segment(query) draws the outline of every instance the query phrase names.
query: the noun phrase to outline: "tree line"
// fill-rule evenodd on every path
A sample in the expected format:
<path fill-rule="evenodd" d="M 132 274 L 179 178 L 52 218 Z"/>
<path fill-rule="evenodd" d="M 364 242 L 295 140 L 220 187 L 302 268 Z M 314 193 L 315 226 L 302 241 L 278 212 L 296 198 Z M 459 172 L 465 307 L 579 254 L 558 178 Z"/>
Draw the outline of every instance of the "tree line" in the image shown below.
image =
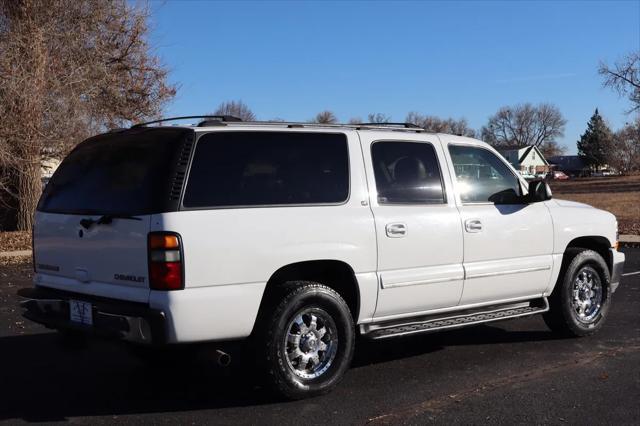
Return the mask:
<path fill-rule="evenodd" d="M 558 144 L 557 139 L 563 137 L 567 121 L 556 106 L 546 103 L 535 105 L 526 103 L 512 106 L 499 108 L 497 112 L 489 117 L 487 124 L 476 130 L 470 127 L 466 119 L 445 118 L 413 112 L 407 113 L 404 122 L 414 124 L 430 132 L 454 134 L 482 139 L 497 149 L 536 145 L 547 158 L 564 154 L 564 148 Z M 576 143 L 578 152 L 585 164 L 595 170 L 605 166 L 611 167 L 623 173 L 640 171 L 640 116 L 617 131 L 613 132 L 597 109 L 588 123 L 585 132 Z M 221 104 L 212 114 L 217 115 L 233 115 L 245 121 L 254 121 L 257 117 L 243 101 L 228 101 Z M 383 124 L 393 122 L 391 115 L 381 113 L 369 113 L 365 121 L 359 117 L 353 117 L 348 120 L 348 124 L 376 123 Z M 330 110 L 323 110 L 307 121 L 311 123 L 326 124 L 337 124 L 341 120 Z M 266 121 L 284 121 L 279 119 Z"/>
<path fill-rule="evenodd" d="M 165 106 L 175 96 L 177 87 L 168 81 L 169 70 L 155 53 L 149 42 L 148 20 L 149 11 L 145 3 L 136 3 L 125 0 L 47 0 L 45 7 L 42 0 L 0 0 L 0 212 L 17 211 L 17 228 L 31 230 L 34 212 L 41 190 L 41 166 L 46 159 L 62 159 L 78 142 L 90 135 L 148 119 L 159 118 Z M 434 132 L 450 133 L 480 138 L 497 147 L 516 145 L 537 145 L 547 156 L 563 152 L 557 141 L 564 136 L 566 120 L 556 106 L 546 103 L 536 105 L 525 103 L 499 108 L 480 129 L 473 129 L 464 118 L 445 118 L 410 111 L 403 120 Z M 600 64 L 599 72 L 603 77 L 603 84 L 630 100 L 632 107 L 628 112 L 636 117 L 622 129 L 612 131 L 597 111 L 577 146 L 580 153 L 593 168 L 608 164 L 624 171 L 639 170 L 640 120 L 640 54 L 638 50 L 611 66 Z M 258 119 L 249 106 L 240 101 L 228 101 L 221 104 L 213 114 L 234 115 L 249 122 Z M 350 117 L 348 123 L 389 123 L 393 118 L 385 113 L 375 112 L 364 117 Z M 310 123 L 336 123 L 339 119 L 330 109 L 309 118 Z M 277 117 L 269 121 L 285 121 Z"/>

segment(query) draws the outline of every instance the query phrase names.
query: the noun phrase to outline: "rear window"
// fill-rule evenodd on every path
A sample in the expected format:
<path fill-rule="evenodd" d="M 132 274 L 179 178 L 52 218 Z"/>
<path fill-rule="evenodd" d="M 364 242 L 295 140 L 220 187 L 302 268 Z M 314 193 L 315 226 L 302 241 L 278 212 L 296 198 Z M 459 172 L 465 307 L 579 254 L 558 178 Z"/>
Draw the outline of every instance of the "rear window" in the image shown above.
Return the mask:
<path fill-rule="evenodd" d="M 105 134 L 90 139 L 77 146 L 63 161 L 47 185 L 40 201 L 38 209 L 43 212 L 73 214 L 149 214 L 165 210 L 168 199 L 168 187 L 172 178 L 178 152 L 186 135 L 185 129 L 139 129 L 117 133 Z"/>
<path fill-rule="evenodd" d="M 349 195 L 349 165 L 347 141 L 345 134 L 290 132 L 215 132 L 204 135 L 198 140 L 182 205 L 189 208 L 305 204 L 325 204 L 346 202 Z"/>

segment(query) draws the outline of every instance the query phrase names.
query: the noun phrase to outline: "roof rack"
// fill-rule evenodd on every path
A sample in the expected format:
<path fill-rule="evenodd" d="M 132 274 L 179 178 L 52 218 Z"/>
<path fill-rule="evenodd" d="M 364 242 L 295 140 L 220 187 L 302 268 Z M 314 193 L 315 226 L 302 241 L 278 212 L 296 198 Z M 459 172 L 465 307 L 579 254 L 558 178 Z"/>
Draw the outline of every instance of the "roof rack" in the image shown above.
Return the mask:
<path fill-rule="evenodd" d="M 360 130 L 381 130 L 405 132 L 428 133 L 425 129 L 418 126 L 412 123 L 377 123 L 373 122 L 369 123 L 342 124 L 336 123 L 331 124 L 319 123 L 290 122 L 270 121 L 243 121 L 239 118 L 233 116 L 223 115 L 196 115 L 190 116 L 170 117 L 142 123 L 135 124 L 130 128 L 137 128 L 144 127 L 150 124 L 163 123 L 169 121 L 198 118 L 203 119 L 196 127 L 219 126 L 224 126 L 228 123 L 236 125 L 247 126 L 268 126 L 294 128 L 336 128 Z"/>
<path fill-rule="evenodd" d="M 144 127 L 150 124 L 154 124 L 161 123 L 168 121 L 175 121 L 185 119 L 191 119 L 198 118 L 205 119 L 197 126 L 206 125 L 216 125 L 213 123 L 228 122 L 243 122 L 240 118 L 234 116 L 228 115 L 196 115 L 192 116 L 185 116 L 171 117 L 145 122 L 136 124 L 130 127 L 135 128 Z"/>
<path fill-rule="evenodd" d="M 387 127 L 385 126 L 394 127 L 401 127 L 409 129 L 422 129 L 421 127 L 413 123 L 403 122 L 370 122 L 366 123 L 357 123 L 352 125 L 357 126 L 370 126 Z"/>

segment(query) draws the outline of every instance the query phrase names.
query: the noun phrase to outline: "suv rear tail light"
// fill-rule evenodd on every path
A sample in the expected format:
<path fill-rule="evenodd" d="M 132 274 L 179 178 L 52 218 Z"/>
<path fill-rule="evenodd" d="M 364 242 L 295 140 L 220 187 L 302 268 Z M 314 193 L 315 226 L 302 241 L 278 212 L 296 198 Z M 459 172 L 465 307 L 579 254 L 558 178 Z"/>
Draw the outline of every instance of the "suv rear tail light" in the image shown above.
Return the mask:
<path fill-rule="evenodd" d="M 175 233 L 165 232 L 150 232 L 148 238 L 149 285 L 152 290 L 179 290 L 184 288 L 183 254 L 181 240 L 179 235 Z"/>

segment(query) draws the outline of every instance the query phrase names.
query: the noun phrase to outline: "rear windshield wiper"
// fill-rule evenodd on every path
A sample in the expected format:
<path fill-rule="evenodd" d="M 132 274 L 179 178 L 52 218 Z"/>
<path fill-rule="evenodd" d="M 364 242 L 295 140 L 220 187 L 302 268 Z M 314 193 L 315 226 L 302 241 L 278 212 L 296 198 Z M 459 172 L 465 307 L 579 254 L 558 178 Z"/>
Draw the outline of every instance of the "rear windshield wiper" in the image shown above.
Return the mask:
<path fill-rule="evenodd" d="M 88 229 L 94 224 L 98 225 L 103 224 L 111 224 L 113 221 L 113 219 L 124 219 L 140 221 L 142 220 L 141 218 L 128 215 L 114 214 L 105 214 L 100 217 L 96 220 L 88 218 L 81 219 L 80 224 L 83 228 Z"/>

